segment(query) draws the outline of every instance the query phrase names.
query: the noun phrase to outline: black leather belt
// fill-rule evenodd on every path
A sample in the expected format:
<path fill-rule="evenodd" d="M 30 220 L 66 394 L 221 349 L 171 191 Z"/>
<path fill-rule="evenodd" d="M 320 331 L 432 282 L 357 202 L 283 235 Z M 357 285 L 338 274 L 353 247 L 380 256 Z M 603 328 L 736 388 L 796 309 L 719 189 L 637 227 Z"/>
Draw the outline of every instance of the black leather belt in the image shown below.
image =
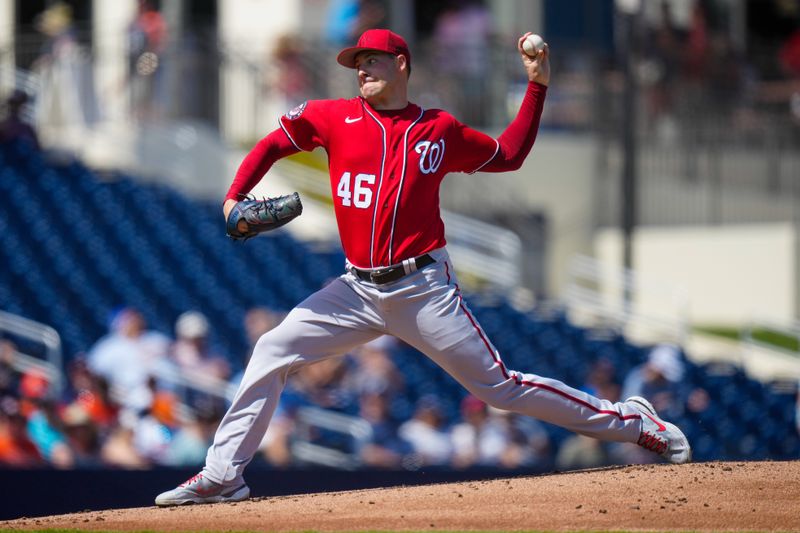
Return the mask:
<path fill-rule="evenodd" d="M 383 269 L 371 270 L 362 270 L 352 266 L 351 270 L 357 277 L 364 281 L 370 282 L 379 285 L 394 282 L 404 277 L 407 273 L 405 268 L 402 264 L 397 266 Z M 413 259 L 417 271 L 431 264 L 435 263 L 435 259 L 427 253 Z"/>

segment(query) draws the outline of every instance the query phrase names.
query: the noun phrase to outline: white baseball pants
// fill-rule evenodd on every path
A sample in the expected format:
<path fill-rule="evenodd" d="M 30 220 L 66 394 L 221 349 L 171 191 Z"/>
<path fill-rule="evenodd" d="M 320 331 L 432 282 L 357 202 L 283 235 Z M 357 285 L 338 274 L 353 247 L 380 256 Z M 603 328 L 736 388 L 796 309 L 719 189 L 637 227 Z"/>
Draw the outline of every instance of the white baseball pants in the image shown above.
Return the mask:
<path fill-rule="evenodd" d="M 207 456 L 204 474 L 213 481 L 228 485 L 242 483 L 244 469 L 257 451 L 289 375 L 304 365 L 344 353 L 383 334 L 395 336 L 427 355 L 477 397 L 495 407 L 520 413 L 561 426 L 574 432 L 610 441 L 636 442 L 640 436 L 641 420 L 639 413 L 625 404 L 599 399 L 554 380 L 508 369 L 462 298 L 449 257 L 444 248 L 430 252 L 437 262 L 394 283 L 378 286 L 361 280 L 348 272 L 297 305 L 277 327 L 262 336 L 255 347 L 234 400 L 221 422 Z"/>

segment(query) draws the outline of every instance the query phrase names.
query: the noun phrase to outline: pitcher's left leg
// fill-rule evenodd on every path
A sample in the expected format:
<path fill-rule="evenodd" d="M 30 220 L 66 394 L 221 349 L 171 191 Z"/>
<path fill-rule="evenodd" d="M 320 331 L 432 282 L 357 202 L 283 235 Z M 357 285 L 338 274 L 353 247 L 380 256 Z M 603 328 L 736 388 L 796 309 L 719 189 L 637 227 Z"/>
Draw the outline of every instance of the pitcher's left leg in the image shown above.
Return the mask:
<path fill-rule="evenodd" d="M 638 442 L 642 428 L 642 414 L 633 406 L 626 403 L 615 403 L 598 398 L 568 386 L 557 380 L 508 369 L 464 301 L 455 281 L 449 260 L 423 271 L 426 282 L 419 285 L 421 291 L 425 291 L 427 297 L 405 298 L 387 319 L 387 327 L 392 333 L 430 357 L 473 394 L 488 404 L 498 408 L 518 412 L 565 428 L 578 433 L 611 441 Z M 415 317 L 412 323 L 402 317 Z"/>

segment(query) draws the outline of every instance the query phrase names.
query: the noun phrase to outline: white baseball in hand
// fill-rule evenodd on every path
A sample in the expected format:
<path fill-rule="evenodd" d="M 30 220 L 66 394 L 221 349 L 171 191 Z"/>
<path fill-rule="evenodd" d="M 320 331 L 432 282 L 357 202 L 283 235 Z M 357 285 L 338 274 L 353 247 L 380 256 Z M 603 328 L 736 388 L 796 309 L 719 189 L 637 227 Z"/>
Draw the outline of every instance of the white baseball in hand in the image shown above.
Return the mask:
<path fill-rule="evenodd" d="M 539 35 L 535 34 L 531 34 L 524 40 L 522 46 L 525 53 L 530 56 L 535 56 L 542 51 L 545 45 L 544 39 Z"/>

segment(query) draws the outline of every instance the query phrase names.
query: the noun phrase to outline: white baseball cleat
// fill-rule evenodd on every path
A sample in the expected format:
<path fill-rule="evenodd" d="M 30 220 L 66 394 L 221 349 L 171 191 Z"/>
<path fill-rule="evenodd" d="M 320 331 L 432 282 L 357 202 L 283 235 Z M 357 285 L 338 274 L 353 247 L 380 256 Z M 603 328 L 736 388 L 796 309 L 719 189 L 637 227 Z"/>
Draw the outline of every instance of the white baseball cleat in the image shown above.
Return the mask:
<path fill-rule="evenodd" d="M 227 487 L 206 479 L 201 472 L 174 489 L 160 494 L 155 498 L 155 504 L 162 507 L 189 504 L 196 504 L 226 502 L 237 502 L 249 498 L 251 489 L 245 484 L 235 487 Z"/>
<path fill-rule="evenodd" d="M 642 429 L 637 444 L 664 457 L 673 464 L 683 464 L 691 461 L 691 447 L 685 434 L 676 426 L 659 418 L 652 404 L 642 397 L 633 396 L 624 401 L 642 414 Z"/>

